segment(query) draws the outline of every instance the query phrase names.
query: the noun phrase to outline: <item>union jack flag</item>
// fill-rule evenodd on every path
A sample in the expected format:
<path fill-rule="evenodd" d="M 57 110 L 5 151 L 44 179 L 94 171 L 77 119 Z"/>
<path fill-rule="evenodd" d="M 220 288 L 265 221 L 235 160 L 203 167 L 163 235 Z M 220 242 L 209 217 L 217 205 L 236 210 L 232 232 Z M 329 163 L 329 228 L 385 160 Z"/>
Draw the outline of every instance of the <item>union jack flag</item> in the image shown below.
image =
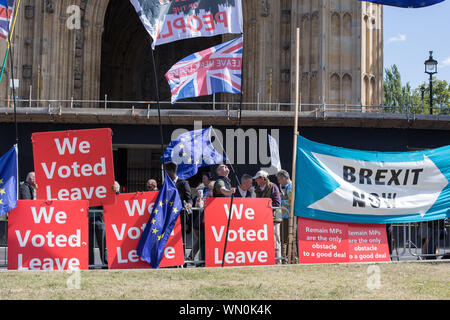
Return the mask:
<path fill-rule="evenodd" d="M 236 94 L 241 93 L 242 69 L 243 35 L 237 38 L 219 45 L 193 54 L 176 63 L 165 75 L 171 89 L 172 97 L 172 104 L 179 99 L 196 97 L 210 95 L 215 93 L 224 92 L 232 93 Z"/>
<path fill-rule="evenodd" d="M 3 39 L 7 40 L 9 35 L 10 26 L 11 18 L 13 14 L 15 2 L 15 0 L 0 0 L 0 38 Z"/>

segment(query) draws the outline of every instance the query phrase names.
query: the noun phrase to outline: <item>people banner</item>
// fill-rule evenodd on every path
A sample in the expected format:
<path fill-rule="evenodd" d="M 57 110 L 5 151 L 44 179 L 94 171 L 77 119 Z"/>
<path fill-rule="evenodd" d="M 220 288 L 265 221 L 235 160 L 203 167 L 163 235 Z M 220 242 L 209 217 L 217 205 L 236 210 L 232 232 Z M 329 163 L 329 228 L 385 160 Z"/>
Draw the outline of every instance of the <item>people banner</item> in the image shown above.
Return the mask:
<path fill-rule="evenodd" d="M 429 150 L 409 152 L 383 152 L 352 150 L 314 142 L 298 135 L 296 170 L 296 187 L 295 212 L 296 216 L 329 221 L 363 223 L 399 223 L 416 222 L 443 219 L 450 216 L 449 204 L 450 200 L 450 146 Z"/>
<path fill-rule="evenodd" d="M 198 37 L 209 37 L 228 33 L 237 34 L 243 34 L 242 0 L 186 0 L 182 1 L 162 0 L 130 0 L 140 18 L 145 28 L 152 38 L 153 42 L 152 47 L 179 40 Z"/>
<path fill-rule="evenodd" d="M 115 199 L 115 192 L 112 188 L 114 184 L 114 170 L 112 150 L 112 129 L 96 129 L 50 132 L 32 133 L 34 163 L 37 189 L 37 198 L 49 200 L 89 200 L 89 206 L 96 206 L 114 203 Z"/>
<path fill-rule="evenodd" d="M 154 207 L 158 192 L 138 192 L 138 193 L 117 194 L 116 203 L 104 206 L 104 214 L 108 264 L 108 269 L 131 269 L 150 268 L 149 263 L 143 260 L 138 256 L 137 251 L 140 238 L 150 217 L 152 211 Z M 184 264 L 184 259 L 182 239 L 180 218 L 178 218 L 173 231 L 164 250 L 164 254 L 160 265 L 161 267 L 178 266 Z"/>
<path fill-rule="evenodd" d="M 88 215 L 88 201 L 82 200 L 72 201 L 19 200 L 16 208 L 10 212 L 8 223 L 8 270 L 88 270 L 88 244 L 89 240 Z"/>

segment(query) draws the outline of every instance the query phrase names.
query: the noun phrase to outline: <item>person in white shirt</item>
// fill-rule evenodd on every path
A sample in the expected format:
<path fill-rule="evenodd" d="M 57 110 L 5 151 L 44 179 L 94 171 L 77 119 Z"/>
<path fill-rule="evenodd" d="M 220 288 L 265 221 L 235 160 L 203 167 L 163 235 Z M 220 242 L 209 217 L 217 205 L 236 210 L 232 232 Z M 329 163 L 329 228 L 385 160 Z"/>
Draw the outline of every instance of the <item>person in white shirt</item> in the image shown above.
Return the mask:
<path fill-rule="evenodd" d="M 241 178 L 241 183 L 237 188 L 236 192 L 234 196 L 236 197 L 243 198 L 256 198 L 256 194 L 253 185 L 253 177 L 247 174 L 244 174 Z"/>

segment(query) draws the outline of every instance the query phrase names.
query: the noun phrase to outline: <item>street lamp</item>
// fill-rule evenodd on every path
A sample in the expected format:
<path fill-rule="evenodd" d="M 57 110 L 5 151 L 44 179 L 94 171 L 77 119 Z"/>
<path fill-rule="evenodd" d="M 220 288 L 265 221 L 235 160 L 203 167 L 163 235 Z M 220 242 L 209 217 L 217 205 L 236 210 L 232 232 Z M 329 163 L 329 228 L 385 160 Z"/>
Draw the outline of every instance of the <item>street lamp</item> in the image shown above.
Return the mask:
<path fill-rule="evenodd" d="M 438 62 L 432 58 L 433 51 L 429 51 L 430 55 L 429 59 L 425 61 L 425 73 L 429 74 L 430 78 L 430 114 L 433 114 L 433 95 L 432 80 L 433 74 L 436 74 L 437 72 L 437 66 Z"/>

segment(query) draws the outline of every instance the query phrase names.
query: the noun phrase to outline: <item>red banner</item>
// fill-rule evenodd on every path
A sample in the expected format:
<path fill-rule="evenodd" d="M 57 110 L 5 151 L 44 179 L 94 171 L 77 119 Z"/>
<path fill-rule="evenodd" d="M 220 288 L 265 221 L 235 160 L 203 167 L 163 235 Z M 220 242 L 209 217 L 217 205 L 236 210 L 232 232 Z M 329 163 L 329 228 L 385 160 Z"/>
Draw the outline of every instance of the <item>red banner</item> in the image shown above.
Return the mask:
<path fill-rule="evenodd" d="M 109 269 L 124 269 L 151 268 L 149 264 L 145 261 L 141 260 L 137 253 L 137 249 L 141 235 L 150 217 L 158 192 L 133 193 L 117 195 L 115 205 L 104 205 L 104 214 L 106 238 L 108 262 Z M 164 250 L 164 255 L 160 267 L 178 266 L 184 264 L 184 258 L 181 229 L 180 218 L 178 218 L 177 222 Z"/>
<path fill-rule="evenodd" d="M 35 174 L 37 186 L 37 198 L 51 200 L 89 200 L 89 206 L 97 206 L 115 202 L 115 193 L 112 187 L 114 183 L 114 171 L 112 151 L 112 131 L 108 129 L 91 129 L 87 130 L 67 131 L 34 133 L 32 136 Z"/>
<path fill-rule="evenodd" d="M 272 265 L 275 263 L 273 215 L 270 199 L 248 199 L 234 198 L 233 203 L 232 214 L 230 223 L 228 239 L 224 266 L 230 266 Z M 230 198 L 207 198 L 205 209 L 205 255 L 207 267 L 220 267 L 222 264 L 223 252 L 230 209 Z"/>
<path fill-rule="evenodd" d="M 384 224 L 368 224 L 342 223 L 325 221 L 303 218 L 299 218 L 298 224 L 299 260 L 300 263 L 337 263 L 360 262 L 390 261 L 389 251 L 385 226 Z"/>
<path fill-rule="evenodd" d="M 8 223 L 8 270 L 88 270 L 88 202 L 83 200 L 79 201 L 61 201 L 19 200 L 16 209 L 10 212 Z"/>

